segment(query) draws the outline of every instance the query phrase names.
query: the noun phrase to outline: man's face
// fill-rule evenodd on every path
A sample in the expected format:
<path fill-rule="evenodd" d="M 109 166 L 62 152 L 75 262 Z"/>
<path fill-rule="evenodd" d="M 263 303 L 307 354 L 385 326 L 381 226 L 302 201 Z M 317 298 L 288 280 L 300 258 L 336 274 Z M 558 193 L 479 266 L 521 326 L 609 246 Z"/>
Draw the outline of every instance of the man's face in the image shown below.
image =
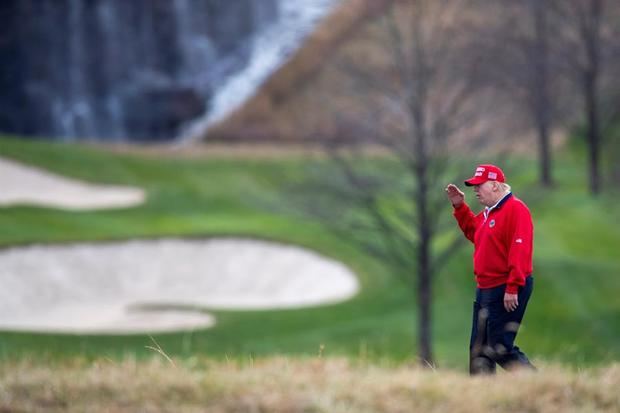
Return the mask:
<path fill-rule="evenodd" d="M 486 181 L 485 183 L 478 185 L 474 185 L 473 189 L 479 202 L 483 205 L 488 207 L 492 206 L 496 203 L 497 191 L 497 183 L 494 181 Z"/>

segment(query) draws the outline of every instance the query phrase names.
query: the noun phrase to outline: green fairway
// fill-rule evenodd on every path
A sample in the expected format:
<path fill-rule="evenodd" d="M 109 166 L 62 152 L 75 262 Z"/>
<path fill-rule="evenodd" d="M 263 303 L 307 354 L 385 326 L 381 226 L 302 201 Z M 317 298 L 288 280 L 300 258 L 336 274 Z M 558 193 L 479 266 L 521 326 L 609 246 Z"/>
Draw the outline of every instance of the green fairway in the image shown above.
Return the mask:
<path fill-rule="evenodd" d="M 363 292 L 348 302 L 324 307 L 281 311 L 212 311 L 218 320 L 215 329 L 152 336 L 168 355 L 182 357 L 197 355 L 221 358 L 243 358 L 275 354 L 334 355 L 399 360 L 415 357 L 416 311 L 413 291 L 391 274 L 387 266 L 356 249 L 352 243 L 314 222 L 283 215 L 269 205 L 287 202 L 281 188 L 290 176 L 302 174 L 310 160 L 299 156 L 265 158 L 212 156 L 186 159 L 134 154 L 117 154 L 89 146 L 0 138 L 0 156 L 8 157 L 72 177 L 95 182 L 139 186 L 147 190 L 147 201 L 143 206 L 128 209 L 74 212 L 34 207 L 0 207 L 0 246 L 165 237 L 198 237 L 233 236 L 259 238 L 301 245 L 345 263 L 359 276 Z M 586 194 L 584 167 L 567 154 L 556 161 L 557 188 L 547 194 L 535 187 L 535 161 L 526 159 L 518 161 L 523 175 L 510 177 L 516 194 L 529 203 L 536 224 L 535 291 L 517 343 L 535 359 L 562 361 L 576 366 L 620 360 L 620 238 L 617 223 L 620 219 L 620 195 L 604 195 L 595 199 Z M 465 368 L 474 284 L 471 273 L 471 245 L 467 245 L 445 265 L 435 281 L 433 336 L 438 365 Z M 2 332 L 0 336 L 0 359 L 23 357 L 55 360 L 67 357 L 100 357 L 119 358 L 127 355 L 148 356 L 152 339 L 146 335 L 118 336 L 88 336 Z M 446 202 L 445 215 L 452 211 Z"/>

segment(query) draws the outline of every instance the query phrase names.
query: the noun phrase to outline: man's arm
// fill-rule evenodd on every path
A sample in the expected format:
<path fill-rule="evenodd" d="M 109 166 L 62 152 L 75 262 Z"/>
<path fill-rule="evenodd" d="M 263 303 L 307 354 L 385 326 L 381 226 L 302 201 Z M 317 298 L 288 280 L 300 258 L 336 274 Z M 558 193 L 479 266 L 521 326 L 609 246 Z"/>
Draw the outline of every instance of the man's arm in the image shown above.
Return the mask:
<path fill-rule="evenodd" d="M 520 203 L 514 209 L 508 239 L 509 245 L 508 264 L 509 274 L 507 282 L 506 292 L 512 294 L 517 294 L 519 286 L 525 285 L 525 278 L 532 269 L 533 241 L 533 224 L 530 212 L 524 204 Z"/>
<path fill-rule="evenodd" d="M 455 184 L 449 184 L 445 190 L 448 197 L 454 208 L 453 214 L 465 236 L 473 243 L 476 229 L 476 219 L 474 214 L 466 203 L 465 200 L 465 195 Z"/>

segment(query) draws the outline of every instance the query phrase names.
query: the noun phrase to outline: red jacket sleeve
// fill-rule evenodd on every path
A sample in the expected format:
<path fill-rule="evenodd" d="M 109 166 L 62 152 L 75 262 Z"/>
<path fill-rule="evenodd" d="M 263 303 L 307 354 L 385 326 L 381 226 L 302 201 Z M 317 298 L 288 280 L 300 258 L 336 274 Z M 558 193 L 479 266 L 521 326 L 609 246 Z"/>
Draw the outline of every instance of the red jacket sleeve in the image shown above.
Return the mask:
<path fill-rule="evenodd" d="M 532 260 L 533 246 L 533 223 L 529 209 L 521 202 L 515 203 L 515 209 L 512 214 L 513 218 L 511 221 L 510 230 L 508 234 L 508 264 L 509 274 L 507 282 L 506 292 L 513 294 L 518 293 L 518 287 L 525 285 L 525 279 L 533 270 Z"/>
<path fill-rule="evenodd" d="M 477 227 L 476 217 L 467 204 L 464 201 L 460 206 L 454 208 L 453 214 L 457 221 L 459 226 L 467 239 L 474 243 L 474 238 Z"/>

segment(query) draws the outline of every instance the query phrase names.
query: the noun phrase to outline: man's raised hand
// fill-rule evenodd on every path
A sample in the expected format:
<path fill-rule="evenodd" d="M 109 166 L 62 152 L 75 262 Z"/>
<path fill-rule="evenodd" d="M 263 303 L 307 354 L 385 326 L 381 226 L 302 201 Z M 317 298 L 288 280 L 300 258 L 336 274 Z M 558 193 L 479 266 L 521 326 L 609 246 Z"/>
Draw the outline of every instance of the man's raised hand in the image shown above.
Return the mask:
<path fill-rule="evenodd" d="M 448 184 L 445 190 L 448 198 L 454 207 L 458 207 L 464 203 L 465 199 L 465 195 L 457 186 L 453 184 Z"/>

